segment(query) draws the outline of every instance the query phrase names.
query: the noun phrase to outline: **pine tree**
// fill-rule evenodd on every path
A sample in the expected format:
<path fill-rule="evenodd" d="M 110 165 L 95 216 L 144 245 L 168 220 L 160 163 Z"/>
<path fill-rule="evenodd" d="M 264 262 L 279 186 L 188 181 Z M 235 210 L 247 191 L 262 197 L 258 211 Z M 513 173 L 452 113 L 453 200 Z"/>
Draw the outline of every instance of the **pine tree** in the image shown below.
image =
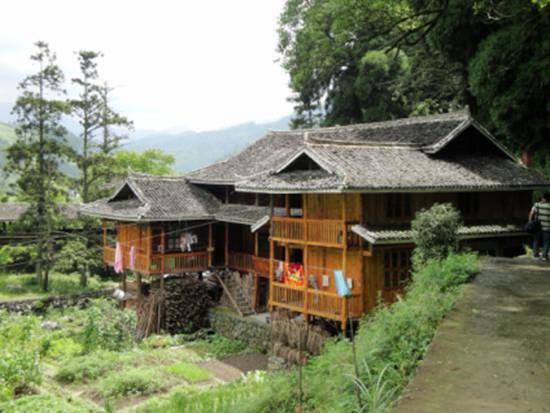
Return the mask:
<path fill-rule="evenodd" d="M 30 203 L 29 213 L 25 217 L 37 232 L 36 278 L 46 292 L 48 288 L 48 276 L 51 263 L 52 247 L 51 234 L 57 213 L 56 202 L 63 191 L 63 183 L 66 178 L 59 168 L 59 163 L 71 157 L 72 151 L 65 139 L 66 130 L 61 123 L 62 116 L 71 110 L 65 100 L 60 99 L 65 93 L 62 87 L 64 80 L 63 72 L 56 64 L 56 56 L 45 42 L 36 42 L 37 52 L 31 56 L 31 60 L 39 66 L 38 71 L 24 79 L 19 85 L 20 95 L 17 99 L 12 112 L 17 117 L 16 140 L 7 150 L 6 172 L 17 175 L 16 185 L 22 197 Z"/>

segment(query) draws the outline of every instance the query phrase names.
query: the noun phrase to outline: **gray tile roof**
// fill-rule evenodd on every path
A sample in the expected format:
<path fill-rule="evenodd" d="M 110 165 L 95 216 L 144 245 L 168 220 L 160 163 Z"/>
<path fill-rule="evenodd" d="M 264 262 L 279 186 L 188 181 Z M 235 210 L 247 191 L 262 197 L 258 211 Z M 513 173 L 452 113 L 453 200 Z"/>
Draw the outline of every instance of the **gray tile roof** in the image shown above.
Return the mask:
<path fill-rule="evenodd" d="M 370 243 L 375 245 L 386 244 L 397 244 L 412 243 L 412 234 L 411 230 L 407 228 L 399 229 L 377 228 L 366 227 L 362 225 L 354 225 L 351 229 L 352 231 Z M 518 224 L 480 224 L 476 225 L 463 226 L 458 231 L 459 239 L 465 239 L 488 238 L 502 236 L 506 236 L 527 235 L 524 230 L 522 225 Z"/>
<path fill-rule="evenodd" d="M 466 112 L 447 114 L 357 125 L 270 133 L 237 155 L 227 160 L 188 174 L 191 183 L 234 184 L 239 191 L 263 192 L 322 192 L 414 190 L 481 190 L 523 188 L 536 188 L 550 186 L 550 181 L 539 174 L 520 165 L 518 161 Z M 501 156 L 439 155 L 440 151 L 466 128 L 471 126 L 475 128 L 501 149 Z M 285 167 L 300 155 L 304 153 L 323 169 L 314 171 L 285 171 Z"/>
<path fill-rule="evenodd" d="M 96 201 L 82 206 L 81 210 L 82 214 L 110 219 L 134 221 L 165 221 L 213 219 L 215 213 L 221 205 L 220 201 L 208 192 L 191 184 L 183 177 L 157 176 L 142 174 L 132 173 L 114 196 Z M 130 199 L 117 199 L 117 195 L 126 187 L 129 187 L 136 196 Z"/>
<path fill-rule="evenodd" d="M 270 207 L 265 207 L 248 205 L 224 204 L 220 208 L 215 214 L 215 218 L 220 221 L 225 222 L 252 226 L 253 228 L 264 222 L 264 224 L 268 222 L 270 215 Z"/>
<path fill-rule="evenodd" d="M 20 203 L 9 202 L 5 203 L 0 203 L 0 222 L 9 222 L 16 221 L 21 215 L 27 211 L 29 207 L 29 203 Z M 79 214 L 80 204 L 58 204 L 59 211 L 63 217 L 70 219 L 76 219 Z"/>

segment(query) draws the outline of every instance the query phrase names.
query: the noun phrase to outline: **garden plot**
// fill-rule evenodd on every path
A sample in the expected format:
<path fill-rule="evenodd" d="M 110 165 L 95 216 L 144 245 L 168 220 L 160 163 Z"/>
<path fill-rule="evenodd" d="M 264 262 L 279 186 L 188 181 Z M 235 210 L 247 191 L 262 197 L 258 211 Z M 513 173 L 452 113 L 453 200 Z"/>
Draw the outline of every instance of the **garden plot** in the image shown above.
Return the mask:
<path fill-rule="evenodd" d="M 0 411 L 12 412 L 39 411 L 64 412 L 93 412 L 133 410 L 152 398 L 162 399 L 176 392 L 195 392 L 241 379 L 243 373 L 235 367 L 218 360 L 229 355 L 243 352 L 246 348 L 243 343 L 229 340 L 216 335 L 189 342 L 182 336 L 152 336 L 138 345 L 133 342 L 132 335 L 135 318 L 133 312 L 118 310 L 108 301 L 101 300 L 86 310 L 73 309 L 69 312 L 50 312 L 43 317 L 0 314 L 0 350 L 7 355 L 7 363 L 0 367 L 0 387 L 7 389 L 0 394 Z M 45 319 L 58 325 L 56 329 L 43 329 Z"/>

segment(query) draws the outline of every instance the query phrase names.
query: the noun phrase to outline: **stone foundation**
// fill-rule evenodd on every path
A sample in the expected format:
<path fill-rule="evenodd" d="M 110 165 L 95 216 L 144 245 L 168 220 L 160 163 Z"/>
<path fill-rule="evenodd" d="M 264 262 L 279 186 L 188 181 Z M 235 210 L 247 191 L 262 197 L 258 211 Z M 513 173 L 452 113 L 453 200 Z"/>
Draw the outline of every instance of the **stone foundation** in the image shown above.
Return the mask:
<path fill-rule="evenodd" d="M 27 313 L 31 312 L 40 313 L 52 308 L 65 308 L 73 306 L 77 306 L 81 308 L 86 307 L 89 303 L 91 299 L 111 297 L 114 291 L 113 289 L 98 291 L 88 292 L 77 294 L 52 296 L 40 298 L 14 301 L 8 301 L 0 302 L 0 310 L 5 310 L 9 312 L 22 313 Z"/>
<path fill-rule="evenodd" d="M 248 317 L 240 317 L 236 314 L 222 307 L 217 307 L 210 310 L 210 322 L 212 329 L 221 335 L 231 339 L 240 340 L 246 343 L 250 348 L 258 350 L 262 352 L 268 352 L 271 346 L 270 331 L 270 326 L 266 324 Z"/>

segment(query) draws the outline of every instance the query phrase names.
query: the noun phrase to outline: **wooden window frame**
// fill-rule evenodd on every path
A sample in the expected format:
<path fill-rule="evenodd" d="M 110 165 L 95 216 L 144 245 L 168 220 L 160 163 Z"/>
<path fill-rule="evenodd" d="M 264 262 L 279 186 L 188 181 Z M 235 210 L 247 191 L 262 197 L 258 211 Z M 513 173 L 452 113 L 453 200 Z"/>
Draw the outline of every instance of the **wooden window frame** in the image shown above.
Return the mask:
<path fill-rule="evenodd" d="M 391 248 L 393 249 L 388 249 L 383 252 L 384 268 L 384 290 L 397 290 L 402 289 L 411 278 L 412 262 L 411 263 L 412 249 L 408 248 Z"/>
<path fill-rule="evenodd" d="M 386 195 L 386 218 L 391 219 L 402 219 L 411 218 L 412 214 L 412 198 L 410 193 L 391 193 Z"/>

